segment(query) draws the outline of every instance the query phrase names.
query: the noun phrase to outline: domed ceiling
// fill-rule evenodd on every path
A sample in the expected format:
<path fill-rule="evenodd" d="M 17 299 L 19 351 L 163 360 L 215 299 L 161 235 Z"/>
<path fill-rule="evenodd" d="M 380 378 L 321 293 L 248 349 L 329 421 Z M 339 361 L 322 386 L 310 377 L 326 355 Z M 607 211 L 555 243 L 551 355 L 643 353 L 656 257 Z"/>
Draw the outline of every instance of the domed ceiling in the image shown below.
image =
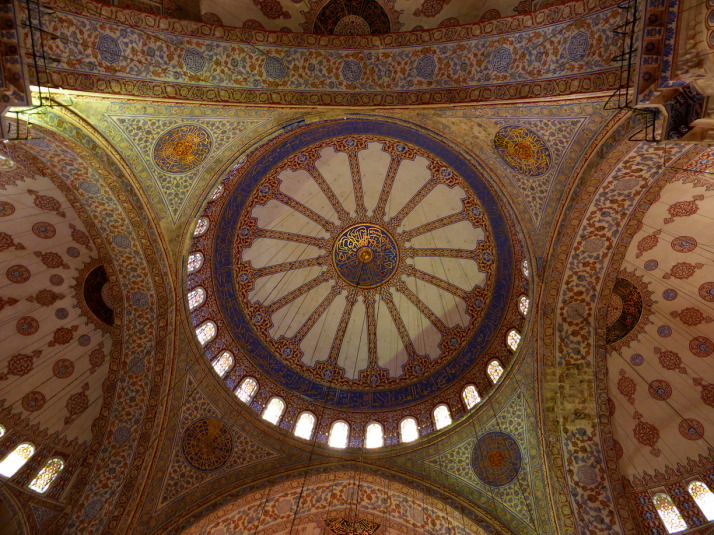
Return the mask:
<path fill-rule="evenodd" d="M 509 0 L 505 2 L 493 0 L 477 1 L 467 0 L 245 0 L 200 0 L 202 18 L 206 22 L 253 29 L 336 35 L 365 35 L 446 27 L 482 21 L 488 21 L 517 14 L 522 14 L 565 3 L 560 0 Z"/>
<path fill-rule="evenodd" d="M 501 201 L 473 165 L 448 145 L 404 125 L 372 120 L 345 120 L 312 124 L 264 145 L 232 170 L 204 212 L 209 230 L 195 239 L 190 252 L 203 254 L 204 264 L 188 277 L 188 289 L 205 288 L 207 300 L 191 314 L 195 328 L 210 320 L 217 326 L 217 336 L 204 346 L 209 359 L 231 350 L 239 362 L 225 380 L 233 388 L 244 376 L 256 377 L 261 388 L 252 405 L 260 411 L 272 394 L 284 398 L 290 410 L 281 424 L 289 429 L 298 413 L 306 409 L 320 413 L 326 422 L 346 416 L 359 427 L 375 419 L 387 428 L 387 443 L 396 441 L 396 426 L 404 416 L 417 416 L 423 434 L 431 429 L 430 412 L 437 403 L 446 402 L 455 416 L 465 412 L 459 395 L 466 384 L 474 384 L 483 396 L 491 387 L 485 371 L 489 359 L 498 358 L 505 366 L 512 358 L 505 342 L 509 329 L 523 330 L 525 320 L 518 311 L 518 298 L 528 292 L 528 283 L 518 265 L 525 257 Z"/>

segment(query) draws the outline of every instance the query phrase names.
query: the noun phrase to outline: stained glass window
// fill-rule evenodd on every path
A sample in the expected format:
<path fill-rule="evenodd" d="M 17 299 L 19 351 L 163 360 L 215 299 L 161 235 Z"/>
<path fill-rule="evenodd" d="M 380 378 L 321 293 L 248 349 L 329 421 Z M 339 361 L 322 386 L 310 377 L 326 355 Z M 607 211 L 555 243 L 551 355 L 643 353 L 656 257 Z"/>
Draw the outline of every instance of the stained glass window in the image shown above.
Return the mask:
<path fill-rule="evenodd" d="M 196 330 L 196 334 L 201 344 L 204 345 L 215 337 L 216 333 L 216 326 L 212 321 L 207 321 L 200 325 Z"/>
<path fill-rule="evenodd" d="M 365 434 L 365 448 L 377 448 L 382 447 L 384 443 L 383 430 L 382 425 L 376 422 L 372 422 L 367 426 Z"/>
<path fill-rule="evenodd" d="M 452 420 L 448 406 L 441 404 L 436 407 L 433 411 L 433 416 L 436 429 L 441 429 L 451 424 Z"/>
<path fill-rule="evenodd" d="M 211 196 L 211 200 L 215 200 L 219 197 L 220 197 L 223 192 L 224 186 L 221 184 L 214 190 Z"/>
<path fill-rule="evenodd" d="M 43 493 L 47 491 L 49 487 L 64 467 L 64 463 L 62 459 L 58 458 L 55 458 L 48 461 L 29 485 L 29 488 L 39 493 Z"/>
<path fill-rule="evenodd" d="M 202 235 L 208 230 L 209 226 L 209 219 L 201 217 L 198 221 L 196 226 L 194 230 L 194 238 Z"/>
<path fill-rule="evenodd" d="M 228 351 L 224 351 L 219 357 L 214 360 L 212 365 L 216 373 L 221 377 L 223 377 L 229 369 L 233 366 L 234 362 L 233 355 Z"/>
<path fill-rule="evenodd" d="M 669 495 L 662 493 L 657 493 L 653 499 L 653 503 L 669 534 L 685 530 L 688 528 L 687 524 L 682 517 L 679 511 L 672 501 Z"/>
<path fill-rule="evenodd" d="M 300 414 L 297 420 L 294 431 L 295 436 L 302 438 L 306 440 L 310 440 L 312 436 L 313 431 L 316 421 L 315 415 L 309 412 L 304 412 Z"/>
<path fill-rule="evenodd" d="M 529 300 L 527 296 L 523 295 L 519 297 L 519 309 L 520 311 L 523 316 L 527 316 L 529 309 Z"/>
<path fill-rule="evenodd" d="M 700 481 L 693 481 L 688 486 L 688 490 L 693 499 L 694 499 L 702 512 L 709 521 L 714 521 L 714 495 L 706 484 Z"/>
<path fill-rule="evenodd" d="M 205 302 L 206 294 L 205 290 L 201 287 L 199 287 L 188 293 L 188 297 L 189 309 L 192 311 L 201 305 Z"/>
<path fill-rule="evenodd" d="M 400 428 L 401 442 L 406 443 L 413 442 L 419 438 L 419 434 L 418 427 L 416 419 L 411 417 L 407 417 L 400 422 Z"/>
<path fill-rule="evenodd" d="M 35 448 L 32 444 L 26 443 L 21 443 L 0 462 L 0 474 L 8 478 L 13 476 L 30 458 L 35 453 Z"/>
<path fill-rule="evenodd" d="M 529 264 L 527 260 L 523 260 L 522 265 L 522 271 L 525 277 L 529 277 L 530 270 L 529 268 Z"/>
<path fill-rule="evenodd" d="M 236 391 L 236 394 L 239 399 L 245 403 L 250 403 L 258 389 L 258 383 L 254 378 L 250 377 L 246 377 L 241 383 L 239 387 Z"/>
<path fill-rule="evenodd" d="M 285 409 L 285 403 L 282 399 L 277 397 L 272 397 L 269 401 L 264 410 L 262 416 L 262 418 L 276 426 L 279 422 Z"/>
<path fill-rule="evenodd" d="M 343 449 L 347 447 L 349 436 L 349 426 L 345 421 L 338 420 L 333 423 L 329 433 L 328 444 L 330 447 Z"/>
<path fill-rule="evenodd" d="M 0 425 L 0 438 L 4 436 L 6 431 L 4 426 L 2 425 Z"/>
<path fill-rule="evenodd" d="M 467 385 L 462 392 L 462 397 L 467 409 L 471 409 L 472 408 L 481 401 L 481 399 L 475 386 L 473 385 Z"/>
<path fill-rule="evenodd" d="M 521 338 L 520 333 L 514 329 L 511 329 L 507 334 L 507 339 L 506 339 L 508 347 L 512 351 L 516 351 L 519 345 Z"/>
<path fill-rule="evenodd" d="M 503 369 L 499 361 L 493 359 L 488 365 L 487 372 L 493 384 L 496 384 L 499 380 L 503 373 Z"/>
<path fill-rule="evenodd" d="M 202 266 L 204 258 L 201 252 L 190 253 L 188 258 L 187 267 L 188 273 L 192 273 L 198 270 Z"/>

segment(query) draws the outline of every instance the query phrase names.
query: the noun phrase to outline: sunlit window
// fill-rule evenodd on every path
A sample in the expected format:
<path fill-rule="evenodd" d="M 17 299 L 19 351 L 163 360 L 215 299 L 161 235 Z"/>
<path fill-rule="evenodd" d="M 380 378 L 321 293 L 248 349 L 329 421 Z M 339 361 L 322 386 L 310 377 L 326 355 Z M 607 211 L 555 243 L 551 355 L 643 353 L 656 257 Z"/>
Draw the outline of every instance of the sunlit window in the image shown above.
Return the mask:
<path fill-rule="evenodd" d="M 523 260 L 521 267 L 523 272 L 524 276 L 528 278 L 530 273 L 529 264 L 527 260 Z"/>
<path fill-rule="evenodd" d="M 514 329 L 511 329 L 507 334 L 507 339 L 506 337 L 507 344 L 510 350 L 515 352 L 519 345 L 521 338 L 520 333 Z"/>
<path fill-rule="evenodd" d="M 200 325 L 196 330 L 196 334 L 201 344 L 204 345 L 215 337 L 217 331 L 216 326 L 213 322 L 207 321 Z"/>
<path fill-rule="evenodd" d="M 294 431 L 295 436 L 302 438 L 306 440 L 310 440 L 312 436 L 313 431 L 316 421 L 315 415 L 309 412 L 304 412 L 300 414 L 297 420 Z"/>
<path fill-rule="evenodd" d="M 700 481 L 693 481 L 688 486 L 688 490 L 690 494 L 695 501 L 706 518 L 710 521 L 714 521 L 714 495 L 706 484 Z"/>
<path fill-rule="evenodd" d="M 471 409 L 472 408 L 481 401 L 478 391 L 474 385 L 467 385 L 462 392 L 462 397 L 464 402 L 467 409 Z"/>
<path fill-rule="evenodd" d="M 519 297 L 519 309 L 521 313 L 524 317 L 528 315 L 529 307 L 529 299 L 527 296 L 523 295 Z"/>
<path fill-rule="evenodd" d="M 233 365 L 234 363 L 233 355 L 228 351 L 224 351 L 220 356 L 213 361 L 212 365 L 216 373 L 222 378 Z"/>
<path fill-rule="evenodd" d="M 488 364 L 487 371 L 488 375 L 494 385 L 497 383 L 501 377 L 503 373 L 503 368 L 498 360 L 493 360 Z"/>
<path fill-rule="evenodd" d="M 669 534 L 685 530 L 688 528 L 687 524 L 682 517 L 679 511 L 672 501 L 669 495 L 662 493 L 657 493 L 653 499 L 653 503 Z"/>
<path fill-rule="evenodd" d="M 448 406 L 444 404 L 436 406 L 433 412 L 433 416 L 436 429 L 441 429 L 451 424 L 452 420 Z"/>
<path fill-rule="evenodd" d="M 187 267 L 188 273 L 192 273 L 198 270 L 202 266 L 204 258 L 201 252 L 190 253 L 188 258 Z"/>
<path fill-rule="evenodd" d="M 2 425 L 0 425 L 0 438 L 1 438 L 5 435 L 6 431 L 5 427 Z"/>
<path fill-rule="evenodd" d="M 240 384 L 238 388 L 235 392 L 238 398 L 245 403 L 250 403 L 258 389 L 258 383 L 254 378 L 250 377 L 246 377 Z"/>
<path fill-rule="evenodd" d="M 416 419 L 411 417 L 407 417 L 400 422 L 400 434 L 402 443 L 409 443 L 414 441 L 419 438 L 419 432 L 417 423 Z"/>
<path fill-rule="evenodd" d="M 198 221 L 196 226 L 194 230 L 194 237 L 202 236 L 208 230 L 209 226 L 209 219 L 201 217 Z"/>
<path fill-rule="evenodd" d="M 206 294 L 205 290 L 201 287 L 199 287 L 188 293 L 188 299 L 189 309 L 192 311 L 203 304 L 205 302 Z"/>
<path fill-rule="evenodd" d="M 272 397 L 269 401 L 264 410 L 262 416 L 262 418 L 271 423 L 277 425 L 280 420 L 285 409 L 285 403 L 282 399 L 277 397 Z"/>
<path fill-rule="evenodd" d="M 383 446 L 384 442 L 383 430 L 383 426 L 377 422 L 373 422 L 367 425 L 365 436 L 365 448 L 378 448 Z"/>
<path fill-rule="evenodd" d="M 64 463 L 62 459 L 59 458 L 55 458 L 48 461 L 29 485 L 29 488 L 39 493 L 43 493 L 47 491 L 49 487 L 64 467 Z"/>
<path fill-rule="evenodd" d="M 223 192 L 224 188 L 222 184 L 217 187 L 216 187 L 211 196 L 211 200 L 215 200 L 220 197 Z"/>
<path fill-rule="evenodd" d="M 330 430 L 328 440 L 328 444 L 330 447 L 343 449 L 347 447 L 349 436 L 349 426 L 345 421 L 338 420 L 333 423 Z"/>
<path fill-rule="evenodd" d="M 32 444 L 26 443 L 20 444 L 0 462 L 0 475 L 7 477 L 12 477 L 30 458 L 35 453 L 35 448 Z"/>

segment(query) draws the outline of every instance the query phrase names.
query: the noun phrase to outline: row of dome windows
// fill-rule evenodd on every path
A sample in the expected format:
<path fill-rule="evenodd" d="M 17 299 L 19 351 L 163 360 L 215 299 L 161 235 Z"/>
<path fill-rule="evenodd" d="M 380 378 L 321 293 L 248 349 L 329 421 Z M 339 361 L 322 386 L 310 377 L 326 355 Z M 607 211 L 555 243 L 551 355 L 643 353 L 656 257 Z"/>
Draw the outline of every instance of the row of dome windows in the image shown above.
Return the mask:
<path fill-rule="evenodd" d="M 13 477 L 17 472 L 35 453 L 35 445 L 26 442 L 18 445 L 0 461 L 0 475 L 9 478 Z M 47 461 L 28 486 L 32 490 L 38 493 L 45 493 L 64 467 L 64 461 L 58 456 Z M 4 436 L 6 432 L 5 426 L 0 425 L 0 439 Z"/>
<path fill-rule="evenodd" d="M 663 492 L 659 492 L 652 497 L 652 502 L 668 533 L 673 534 L 689 529 L 690 527 L 682 516 L 679 510 L 669 495 Z M 714 521 L 714 494 L 704 482 L 700 481 L 692 481 L 686 487 L 688 492 L 708 521 Z"/>

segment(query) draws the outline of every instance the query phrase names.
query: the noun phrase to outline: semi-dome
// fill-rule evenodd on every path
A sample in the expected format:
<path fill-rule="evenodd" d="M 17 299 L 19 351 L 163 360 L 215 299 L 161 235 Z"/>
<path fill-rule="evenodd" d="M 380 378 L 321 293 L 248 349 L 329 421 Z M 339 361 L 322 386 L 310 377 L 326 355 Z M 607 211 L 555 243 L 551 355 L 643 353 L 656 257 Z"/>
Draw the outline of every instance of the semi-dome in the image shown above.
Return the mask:
<path fill-rule="evenodd" d="M 432 411 L 441 404 L 447 418 L 460 416 L 493 387 L 487 366 L 496 367 L 496 381 L 517 348 L 527 312 L 528 279 L 521 266 L 526 257 L 510 216 L 485 172 L 452 144 L 404 124 L 371 119 L 351 119 L 311 123 L 267 142 L 236 164 L 213 194 L 197 224 L 191 249 L 188 285 L 193 300 L 192 321 L 209 359 L 222 359 L 232 371 L 224 375 L 225 382 L 258 411 L 279 411 L 266 419 L 292 430 L 299 415 L 307 411 L 318 417 L 318 438 L 325 440 L 332 422 L 343 419 L 353 428 L 349 444 L 359 446 L 370 421 L 384 426 L 386 443 L 397 443 L 399 423 L 407 417 L 416 418 L 422 437 L 440 424 L 432 420 Z"/>

